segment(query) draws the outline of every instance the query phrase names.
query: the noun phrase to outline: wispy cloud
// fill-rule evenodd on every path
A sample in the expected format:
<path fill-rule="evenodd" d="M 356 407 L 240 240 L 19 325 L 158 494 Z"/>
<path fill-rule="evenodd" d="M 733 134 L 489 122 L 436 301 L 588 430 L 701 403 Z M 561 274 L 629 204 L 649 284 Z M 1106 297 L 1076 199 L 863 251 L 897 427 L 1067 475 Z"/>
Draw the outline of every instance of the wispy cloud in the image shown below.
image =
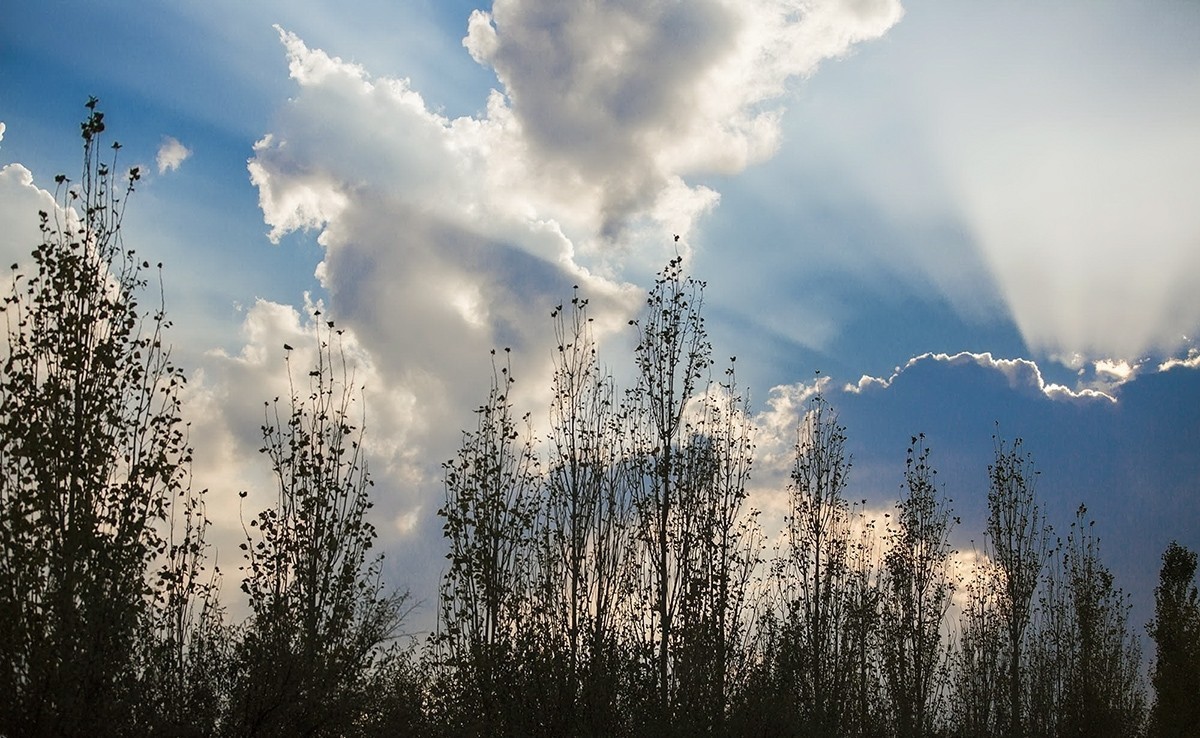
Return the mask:
<path fill-rule="evenodd" d="M 976 13 L 949 16 L 963 21 L 966 37 L 947 33 L 938 54 L 970 61 L 929 73 L 924 92 L 931 124 L 940 132 L 934 150 L 959 202 L 964 219 L 982 252 L 1027 343 L 1038 353 L 1133 359 L 1147 352 L 1171 353 L 1200 321 L 1200 304 L 1193 286 L 1200 275 L 1200 212 L 1193 206 L 1200 196 L 1200 151 L 1194 134 L 1200 123 L 1200 99 L 1194 92 L 1200 59 L 1191 53 L 1199 15 L 1146 14 L 1135 5 L 1114 4 L 1101 6 L 1069 4 L 1044 11 L 1033 28 L 1024 15 L 993 6 L 982 20 Z M 1012 40 L 1004 45 L 985 43 L 977 34 Z"/>
<path fill-rule="evenodd" d="M 898 294 L 945 303 L 971 324 L 1015 325 L 1031 356 L 1135 361 L 1145 355 L 1165 356 L 1177 352 L 1200 323 L 1200 304 L 1193 286 L 1200 277 L 1200 212 L 1191 204 L 1200 199 L 1200 152 L 1193 132 L 1200 128 L 1200 96 L 1194 95 L 1200 64 L 1194 39 L 1200 31 L 1200 6 L 1166 2 L 1149 14 L 1138 4 L 1066 2 L 1036 9 L 1003 3 L 965 3 L 948 6 L 913 5 L 883 43 L 869 45 L 852 64 L 837 65 L 805 85 L 785 123 L 787 158 L 749 174 L 758 186 L 746 200 L 771 203 L 765 226 L 747 225 L 740 209 L 727 211 L 735 235 L 755 228 L 791 242 L 773 273 L 782 284 L 856 281 L 869 296 Z M 912 355 L 935 347 L 925 344 L 905 347 Z"/>

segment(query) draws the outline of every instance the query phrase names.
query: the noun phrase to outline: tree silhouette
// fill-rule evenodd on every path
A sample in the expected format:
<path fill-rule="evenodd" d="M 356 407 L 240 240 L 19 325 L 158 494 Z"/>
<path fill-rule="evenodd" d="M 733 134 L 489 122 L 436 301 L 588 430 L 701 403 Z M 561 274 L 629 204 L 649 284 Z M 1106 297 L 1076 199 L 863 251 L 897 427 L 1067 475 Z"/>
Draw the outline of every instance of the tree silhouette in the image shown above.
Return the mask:
<path fill-rule="evenodd" d="M 1003 663 L 1004 633 L 1001 602 L 1003 595 L 1002 580 L 1003 574 L 998 565 L 985 556 L 976 556 L 962 586 L 966 594 L 966 602 L 960 616 L 958 644 L 952 655 L 952 697 L 951 720 L 959 734 L 973 738 L 985 738 L 1001 734 L 1000 704 L 1006 682 Z"/>
<path fill-rule="evenodd" d="M 534 610 L 542 614 L 548 642 L 565 646 L 560 674 L 555 680 L 564 731 L 602 735 L 615 731 L 619 718 L 618 696 L 624 659 L 620 638 L 630 594 L 628 563 L 633 508 L 625 475 L 625 442 L 620 430 L 615 387 L 611 376 L 600 368 L 586 300 L 576 290 L 568 306 L 558 306 L 552 313 L 557 348 L 554 359 L 547 472 L 543 514 L 539 514 L 538 595 L 544 603 Z"/>
<path fill-rule="evenodd" d="M 639 334 L 634 356 L 639 378 L 628 399 L 630 428 L 634 446 L 632 476 L 645 591 L 650 593 L 649 619 L 642 623 L 640 645 L 643 656 L 653 664 L 655 702 L 650 714 L 669 725 L 676 711 L 673 699 L 676 675 L 672 662 L 677 616 L 688 572 L 684 539 L 687 522 L 680 518 L 680 505 L 688 480 L 685 455 L 688 436 L 685 420 L 689 405 L 705 383 L 712 355 L 702 318 L 703 284 L 685 275 L 682 257 L 674 257 L 657 277 L 648 297 L 642 319 L 633 323 Z"/>
<path fill-rule="evenodd" d="M 944 697 L 946 648 L 942 640 L 941 630 L 954 588 L 949 572 L 951 515 L 948 501 L 939 493 L 923 434 L 912 438 L 906 461 L 904 491 L 898 505 L 898 528 L 889 533 L 885 567 L 881 645 L 886 692 L 896 735 L 905 738 L 927 735 L 933 731 L 939 716 L 939 699 Z"/>
<path fill-rule="evenodd" d="M 290 351 L 287 359 L 290 393 L 286 402 L 267 403 L 261 451 L 270 461 L 277 486 L 274 504 L 259 512 L 248 524 L 242 589 L 248 597 L 252 616 L 236 643 L 231 720 L 233 732 L 260 735 L 344 735 L 361 722 L 365 690 L 380 659 L 388 657 L 385 646 L 401 622 L 406 595 L 385 593 L 380 578 L 382 559 L 369 554 L 377 533 L 365 516 L 372 505 L 368 494 L 372 485 L 364 456 L 362 427 L 351 417 L 357 392 L 340 343 L 335 345 L 331 321 L 325 331 L 315 319 L 316 364 L 307 373 L 307 390 L 302 395 L 293 382 Z"/>
<path fill-rule="evenodd" d="M 178 395 L 185 381 L 164 343 L 168 325 L 162 305 L 147 311 L 139 305 L 150 265 L 124 246 L 122 228 L 126 202 L 140 176 L 136 168 L 116 174 L 116 142 L 106 162 L 101 146 L 105 118 L 92 97 L 82 126 L 83 166 L 79 183 L 56 176 L 58 205 L 53 213 L 40 212 L 41 243 L 33 250 L 29 275 L 15 265 L 11 293 L 5 296 L 6 350 L 0 372 L 0 630 L 0 733 L 11 735 L 121 734 L 166 728 L 197 704 L 185 692 L 201 673 L 188 674 L 201 647 L 194 636 L 215 617 L 210 577 L 201 572 L 205 519 L 201 496 L 191 491 L 188 470 L 191 458 Z"/>
<path fill-rule="evenodd" d="M 433 640 L 437 662 L 449 671 L 440 674 L 446 699 L 439 703 L 443 720 L 468 736 L 513 733 L 531 714 L 518 700 L 517 668 L 521 659 L 522 619 L 528 616 L 534 559 L 532 541 L 540 491 L 539 468 L 527 427 L 524 432 L 513 414 L 509 393 L 514 382 L 510 367 L 493 365 L 493 379 L 486 403 L 476 410 L 478 421 L 475 431 L 465 432 L 457 457 L 443 464 L 446 499 L 438 514 L 444 519 L 443 534 L 449 544 L 448 565 L 441 584 L 438 631 Z"/>
<path fill-rule="evenodd" d="M 1055 564 L 1048 575 L 1030 648 L 1030 687 L 1029 732 L 1036 735 L 1077 736 L 1128 736 L 1140 734 L 1145 714 L 1141 675 L 1141 651 L 1127 624 L 1128 605 L 1123 594 L 1115 587 L 1113 576 L 1100 560 L 1099 540 L 1094 534 L 1094 521 L 1088 520 L 1085 507 L 1081 505 L 1070 527 L 1064 549 L 1053 553 L 1051 559 Z"/>
<path fill-rule="evenodd" d="M 1026 670 L 1023 661 L 1025 636 L 1032 617 L 1033 600 L 1049 551 L 1049 531 L 1035 493 L 1036 474 L 1030 457 L 1021 453 L 1021 440 L 1017 439 L 1010 446 L 996 436 L 994 462 L 989 467 L 988 517 L 987 530 L 991 554 L 1001 573 L 1002 596 L 999 605 L 1004 625 L 1007 693 L 1003 706 L 1004 727 L 1011 738 L 1019 738 L 1026 734 L 1023 718 Z"/>
<path fill-rule="evenodd" d="M 1155 591 L 1155 617 L 1148 629 L 1156 647 L 1156 657 L 1152 673 L 1155 696 L 1150 718 L 1149 736 L 1177 738 L 1194 734 L 1200 722 L 1200 654 L 1200 599 L 1195 582 L 1197 563 L 1197 553 L 1172 541 L 1163 554 L 1159 583 Z"/>
<path fill-rule="evenodd" d="M 776 564 L 776 578 L 781 588 L 782 625 L 779 668 L 785 673 L 784 701 L 794 706 L 798 729 L 820 736 L 841 735 L 850 705 L 852 661 L 847 637 L 854 581 L 851 562 L 850 510 L 844 494 L 851 463 L 845 451 L 846 432 L 833 408 L 821 394 L 813 398 L 799 428 L 789 490 L 789 514 L 785 521 L 785 549 Z"/>

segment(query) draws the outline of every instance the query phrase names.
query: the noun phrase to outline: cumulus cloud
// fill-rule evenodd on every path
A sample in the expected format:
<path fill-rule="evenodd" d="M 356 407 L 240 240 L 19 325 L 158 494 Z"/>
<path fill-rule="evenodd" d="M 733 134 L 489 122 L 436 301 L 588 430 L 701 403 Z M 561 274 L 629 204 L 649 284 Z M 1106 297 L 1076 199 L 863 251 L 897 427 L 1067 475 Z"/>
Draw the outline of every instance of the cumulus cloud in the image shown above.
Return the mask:
<path fill-rule="evenodd" d="M 0 222 L 6 225 L 0 231 L 0 266 L 6 268 L 13 263 L 24 262 L 41 239 L 38 217 L 39 210 L 54 213 L 57 208 L 53 195 L 35 184 L 32 172 L 22 164 L 13 163 L 0 168 Z"/>
<path fill-rule="evenodd" d="M 156 161 L 159 174 L 178 170 L 182 163 L 191 156 L 192 152 L 174 137 L 166 136 L 159 148 L 156 157 Z"/>
<path fill-rule="evenodd" d="M 960 352 L 955 354 L 937 353 L 926 353 L 912 358 L 902 367 L 896 367 L 892 375 L 886 378 L 864 375 L 855 383 L 843 385 L 843 391 L 856 394 L 889 388 L 901 374 L 925 362 L 939 362 L 954 366 L 973 364 L 996 372 L 1004 376 L 1013 389 L 1031 389 L 1053 400 L 1083 401 L 1100 399 L 1115 402 L 1115 398 L 1106 392 L 1091 387 L 1069 388 L 1063 385 L 1046 381 L 1036 362 L 1022 358 L 1008 359 L 994 358 L 990 352 L 977 353 Z M 1109 362 L 1104 368 L 1117 366 Z"/>
<path fill-rule="evenodd" d="M 639 306 L 637 291 L 622 278 L 621 258 L 640 254 L 638 244 L 655 243 L 644 264 L 655 266 L 674 246 L 671 232 L 685 236 L 718 195 L 685 179 L 695 173 L 737 170 L 768 155 L 776 146 L 778 102 L 790 77 L 811 73 L 822 60 L 848 52 L 854 42 L 878 36 L 900 17 L 896 2 L 757 3 L 752 10 L 733 3 L 614 2 L 586 6 L 499 1 L 490 14 L 472 14 L 464 44 L 475 58 L 494 67 L 505 90 L 493 92 L 481 116 L 450 119 L 432 110 L 407 80 L 372 76 L 365 67 L 309 47 L 295 34 L 279 29 L 298 94 L 280 111 L 272 131 L 258 142 L 249 169 L 272 240 L 298 230 L 317 230 L 326 256 L 316 271 L 336 310 L 377 358 L 387 381 L 411 389 L 425 418 L 455 418 L 454 407 L 472 407 L 489 370 L 485 351 L 496 346 L 513 346 L 529 388 L 548 377 L 548 313 L 577 285 L 591 301 L 601 341 L 621 327 Z M 457 435 L 439 427 L 432 430 L 447 442 Z"/>
<path fill-rule="evenodd" d="M 248 167 L 272 241 L 281 242 L 293 231 L 315 231 L 325 256 L 315 270 L 339 324 L 349 329 L 379 391 L 389 393 L 396 419 L 371 430 L 377 442 L 422 460 L 389 477 L 413 504 L 395 510 L 391 528 L 399 538 L 427 535 L 438 487 L 433 462 L 450 456 L 490 380 L 489 348 L 513 347 L 514 405 L 544 416 L 553 354 L 550 311 L 578 289 L 589 301 L 598 340 L 617 341 L 643 300 L 630 280 L 661 264 L 677 248 L 686 254 L 695 221 L 717 204 L 718 193 L 690 181 L 696 174 L 735 172 L 770 155 L 777 145 L 780 102 L 790 78 L 811 73 L 822 60 L 847 53 L 855 42 L 880 36 L 901 14 L 897 2 L 755 2 L 752 9 L 730 2 L 606 2 L 587 5 L 499 1 L 490 13 L 473 13 L 463 45 L 477 60 L 495 69 L 503 90 L 492 91 L 481 114 L 451 119 L 432 108 L 407 79 L 375 76 L 365 67 L 309 46 L 297 35 L 278 28 L 296 91 L 258 142 Z M 214 397 L 211 408 L 246 406 L 230 394 L 277 382 L 262 362 L 303 323 L 287 307 L 259 303 L 246 314 L 246 347 L 240 355 L 210 357 L 201 386 Z M 226 438 L 252 419 L 230 417 L 215 421 Z"/>
<path fill-rule="evenodd" d="M 4 122 L 0 120 L 0 142 L 4 141 L 3 140 L 4 134 L 6 130 L 6 126 Z"/>
<path fill-rule="evenodd" d="M 700 173 L 734 173 L 773 154 L 779 145 L 779 101 L 790 79 L 812 73 L 823 60 L 843 55 L 857 42 L 880 36 L 901 17 L 900 3 L 889 0 L 865 2 L 766 0 L 733 3 L 720 0 L 680 3 L 663 0 L 567 4 L 533 0 L 499 0 L 490 13 L 474 11 L 463 43 L 477 61 L 494 68 L 506 94 L 499 104 L 514 121 L 540 175 L 559 192 L 585 208 L 590 227 L 609 240 L 619 237 L 629 221 L 672 198 L 673 209 L 691 216 L 712 207 L 718 195 L 707 188 L 682 186 L 688 176 Z"/>

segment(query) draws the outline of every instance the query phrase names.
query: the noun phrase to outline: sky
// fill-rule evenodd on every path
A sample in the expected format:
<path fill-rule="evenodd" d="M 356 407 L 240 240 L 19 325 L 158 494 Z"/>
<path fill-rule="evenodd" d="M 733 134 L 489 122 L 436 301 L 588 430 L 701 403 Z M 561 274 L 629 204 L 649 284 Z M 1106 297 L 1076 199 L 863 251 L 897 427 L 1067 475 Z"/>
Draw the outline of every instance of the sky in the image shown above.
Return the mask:
<path fill-rule="evenodd" d="M 336 319 L 362 385 L 378 524 L 388 579 L 432 610 L 443 552 L 436 510 L 443 494 L 440 472 L 486 393 L 492 348 L 512 347 L 516 403 L 544 424 L 553 335 L 548 315 L 577 286 L 590 302 L 605 359 L 619 379 L 629 375 L 630 328 L 657 270 L 678 252 L 706 286 L 704 312 L 718 362 L 736 354 L 740 383 L 750 388 L 759 449 L 752 499 L 769 514 L 778 508 L 804 402 L 818 387 L 839 411 L 854 459 L 849 495 L 882 512 L 898 496 L 909 437 L 923 432 L 962 525 L 952 535 L 962 549 L 981 544 L 993 437 L 1022 438 L 1039 471 L 1038 492 L 1060 535 L 1083 503 L 1096 520 L 1104 557 L 1131 598 L 1135 627 L 1149 620 L 1160 555 L 1171 539 L 1200 550 L 1200 58 L 1200 4 L 1189 2 L 932 3 L 889 0 L 556 0 L 316 2 L 0 1 L 0 258 L 20 262 L 37 242 L 36 212 L 49 206 L 54 174 L 78 172 L 83 102 L 96 95 L 125 163 L 146 173 L 126 215 L 125 243 L 165 264 L 164 290 L 176 360 L 186 369 L 196 486 L 208 488 L 215 546 L 235 600 L 240 490 L 249 490 L 248 506 L 268 500 L 269 470 L 257 453 L 263 401 L 287 391 L 283 343 L 298 367 L 312 357 L 311 310 Z"/>

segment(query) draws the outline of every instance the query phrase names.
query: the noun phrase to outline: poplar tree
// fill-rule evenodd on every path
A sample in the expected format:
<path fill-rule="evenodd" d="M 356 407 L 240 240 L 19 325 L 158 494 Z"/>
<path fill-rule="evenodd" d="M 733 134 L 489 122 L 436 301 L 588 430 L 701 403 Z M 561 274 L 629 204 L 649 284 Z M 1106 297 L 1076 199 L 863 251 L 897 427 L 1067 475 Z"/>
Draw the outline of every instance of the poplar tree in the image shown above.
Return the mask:
<path fill-rule="evenodd" d="M 938 719 L 944 690 L 947 651 L 941 632 L 955 586 L 949 575 L 950 551 L 948 538 L 952 523 L 949 501 L 940 493 L 923 434 L 912 438 L 907 453 L 904 490 L 898 505 L 897 528 L 888 534 L 883 593 L 881 648 L 886 691 L 895 734 L 904 738 L 914 738 L 932 733 Z"/>
<path fill-rule="evenodd" d="M 659 274 L 648 295 L 642 318 L 631 322 L 639 333 L 634 355 L 638 381 L 628 396 L 629 429 L 634 441 L 631 475 L 641 552 L 640 567 L 649 599 L 646 616 L 640 620 L 642 654 L 652 666 L 654 699 L 650 714 L 669 723 L 675 715 L 676 670 L 673 661 L 679 611 L 689 573 L 686 536 L 690 522 L 684 514 L 683 499 L 691 480 L 688 467 L 688 442 L 693 439 L 687 416 L 690 405 L 706 387 L 712 358 L 702 313 L 704 283 L 685 275 L 682 257 L 675 256 Z"/>
<path fill-rule="evenodd" d="M 852 563 L 850 509 L 844 493 L 852 463 L 845 450 L 846 434 L 835 410 L 822 395 L 814 397 L 799 427 L 789 489 L 789 514 L 785 521 L 785 547 L 775 573 L 782 588 L 783 649 L 785 681 L 783 688 L 788 701 L 795 706 L 799 729 L 822 737 L 842 734 L 850 707 L 852 663 L 848 626 L 855 598 L 852 591 L 857 581 Z"/>
<path fill-rule="evenodd" d="M 521 727 L 540 718 L 528 703 L 522 703 L 519 673 L 529 636 L 535 555 L 533 539 L 541 492 L 541 474 L 528 427 L 528 416 L 515 417 L 509 394 L 514 381 L 509 364 L 493 366 L 493 380 L 485 403 L 476 409 L 477 427 L 464 433 L 457 457 L 444 463 L 445 502 L 439 512 L 449 550 L 439 598 L 438 629 L 432 641 L 443 700 L 436 703 L 442 720 L 461 734 L 485 735 L 529 732 Z"/>
<path fill-rule="evenodd" d="M 1006 698 L 1003 702 L 1005 729 L 1010 738 L 1025 736 L 1024 713 L 1024 697 L 1028 674 L 1023 658 L 1026 634 L 1033 615 L 1033 601 L 1049 552 L 1049 530 L 1035 493 L 1037 475 L 1030 457 L 1022 452 L 1020 438 L 1010 445 L 996 437 L 994 462 L 989 466 L 988 518 L 987 531 L 991 554 L 1003 575 L 1000 604 L 1005 636 Z"/>
<path fill-rule="evenodd" d="M 556 680 L 565 730 L 575 733 L 612 733 L 619 721 L 619 692 L 624 658 L 621 640 L 631 597 L 628 569 L 633 511 L 630 487 L 624 474 L 626 443 L 621 430 L 613 378 L 600 365 L 587 302 L 576 289 L 571 301 L 552 312 L 556 345 L 549 417 L 550 425 L 544 506 L 539 518 L 538 586 L 547 639 L 562 652 L 562 667 Z"/>
<path fill-rule="evenodd" d="M 359 393 L 332 322 L 321 325 L 314 314 L 316 361 L 298 385 L 288 355 L 289 396 L 266 404 L 260 451 L 270 463 L 276 485 L 273 503 L 251 518 L 246 528 L 242 590 L 248 596 L 251 615 L 238 640 L 235 655 L 231 723 L 233 732 L 266 735 L 345 735 L 364 721 L 363 707 L 370 680 L 390 655 L 386 647 L 403 619 L 406 595 L 387 592 L 381 580 L 382 557 L 370 554 L 377 534 L 368 516 L 372 483 L 365 458 L 363 421 L 353 412 Z"/>
<path fill-rule="evenodd" d="M 1172 541 L 1163 554 L 1159 583 L 1155 591 L 1155 616 L 1148 629 L 1156 647 L 1156 656 L 1152 672 L 1152 680 L 1155 696 L 1150 718 L 1149 733 L 1153 737 L 1172 738 L 1193 735 L 1200 722 L 1200 668 L 1200 598 L 1196 587 L 1197 553 Z"/>
<path fill-rule="evenodd" d="M 165 334 L 170 325 L 161 299 L 156 307 L 142 307 L 151 268 L 123 240 L 124 207 L 140 177 L 137 167 L 118 174 L 116 142 L 107 153 L 100 143 L 107 124 L 93 97 L 82 125 L 83 159 L 79 182 L 57 175 L 56 208 L 39 213 L 41 238 L 24 270 L 14 263 L 12 287 L 0 306 L 6 322 L 4 353 L 0 371 L 0 695 L 0 733 L 11 735 L 125 734 L 156 730 L 183 731 L 178 721 L 203 722 L 204 706 L 190 700 L 190 689 L 201 682 L 196 633 L 216 617 L 211 576 L 203 570 L 205 516 L 201 496 L 190 489 L 190 451 L 179 399 L 185 376 L 172 360 Z"/>

